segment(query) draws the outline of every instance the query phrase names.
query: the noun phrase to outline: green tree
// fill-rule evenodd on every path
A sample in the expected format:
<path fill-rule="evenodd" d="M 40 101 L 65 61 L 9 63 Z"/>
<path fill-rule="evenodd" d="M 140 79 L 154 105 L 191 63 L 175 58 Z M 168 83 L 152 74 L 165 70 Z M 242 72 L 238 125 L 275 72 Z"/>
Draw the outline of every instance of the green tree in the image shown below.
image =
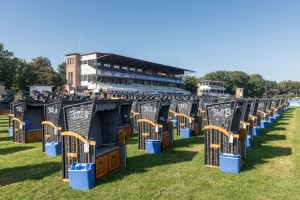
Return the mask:
<path fill-rule="evenodd" d="M 231 77 L 228 84 L 230 91 L 231 89 L 231 94 L 235 94 L 236 90 L 236 88 L 244 88 L 244 96 L 247 97 L 251 96 L 251 92 L 248 90 L 250 90 L 249 83 L 250 78 L 249 75 L 241 71 L 235 71 L 231 73 Z"/>
<path fill-rule="evenodd" d="M 265 96 L 269 98 L 273 97 L 279 93 L 278 85 L 276 81 L 274 81 L 266 80 L 265 83 Z"/>
<path fill-rule="evenodd" d="M 15 91 L 22 90 L 28 90 L 28 86 L 30 85 L 29 78 L 31 76 L 30 71 L 30 67 L 28 63 L 24 60 L 18 59 L 18 65 L 16 73 L 16 78 L 14 83 L 14 87 L 13 87 Z"/>
<path fill-rule="evenodd" d="M 67 83 L 66 78 L 66 62 L 62 62 L 64 63 L 59 64 L 57 69 L 58 73 L 61 78 L 63 82 L 63 84 L 66 84 Z"/>
<path fill-rule="evenodd" d="M 261 75 L 257 74 L 253 74 L 248 77 L 250 77 L 249 84 L 249 88 L 250 96 L 253 97 L 262 97 L 264 93 L 265 89 L 265 81 Z"/>
<path fill-rule="evenodd" d="M 199 80 L 197 77 L 193 76 L 187 76 L 184 81 L 184 86 L 185 90 L 189 91 L 193 94 L 195 94 L 197 91 L 197 84 Z"/>
<path fill-rule="evenodd" d="M 50 85 L 59 86 L 63 85 L 63 81 L 60 75 L 56 72 L 54 70 L 51 65 L 51 63 L 49 59 L 45 57 L 38 57 L 34 59 L 29 64 L 29 72 L 31 75 L 29 79 L 29 83 L 32 84 L 46 84 Z"/>
<path fill-rule="evenodd" d="M 16 74 L 17 66 L 17 59 L 12 56 L 15 55 L 11 52 L 5 49 L 2 43 L 0 43 L 0 81 L 3 82 L 4 82 L 4 84 L 7 89 L 11 89 L 14 83 Z"/>

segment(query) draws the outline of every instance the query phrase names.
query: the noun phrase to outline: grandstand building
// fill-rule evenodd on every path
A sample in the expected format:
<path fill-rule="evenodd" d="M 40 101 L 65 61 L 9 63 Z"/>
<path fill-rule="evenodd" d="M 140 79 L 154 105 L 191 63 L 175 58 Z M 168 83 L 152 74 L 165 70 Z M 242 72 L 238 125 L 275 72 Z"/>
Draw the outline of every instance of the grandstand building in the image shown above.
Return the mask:
<path fill-rule="evenodd" d="M 183 82 L 182 78 L 186 74 L 194 71 L 184 69 L 151 62 L 109 53 L 102 53 L 94 52 L 96 53 L 80 54 L 78 53 L 66 54 L 66 74 L 67 84 L 65 88 L 67 93 L 75 93 L 84 91 L 97 92 L 135 92 L 144 93 L 167 94 L 175 93 L 178 94 L 189 94 L 189 92 L 183 89 Z"/>

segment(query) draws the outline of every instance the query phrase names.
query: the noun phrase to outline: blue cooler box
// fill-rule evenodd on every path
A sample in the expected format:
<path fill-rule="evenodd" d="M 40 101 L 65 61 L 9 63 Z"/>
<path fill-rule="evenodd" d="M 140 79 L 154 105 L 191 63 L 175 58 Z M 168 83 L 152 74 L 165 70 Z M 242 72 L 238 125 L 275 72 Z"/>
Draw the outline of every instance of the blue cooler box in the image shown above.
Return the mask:
<path fill-rule="evenodd" d="M 275 122 L 275 118 L 273 117 L 269 117 L 269 121 L 270 123 L 274 123 Z"/>
<path fill-rule="evenodd" d="M 13 127 L 10 127 L 8 128 L 9 136 L 13 136 Z"/>
<path fill-rule="evenodd" d="M 156 153 L 160 153 L 161 151 L 161 141 L 157 140 L 146 140 L 146 148 L 145 146 L 146 153 L 154 154 Z"/>
<path fill-rule="evenodd" d="M 256 136 L 260 135 L 261 131 L 259 126 L 254 126 L 253 129 L 253 135 Z"/>
<path fill-rule="evenodd" d="M 47 144 L 46 142 L 45 149 L 46 155 L 52 157 L 56 156 L 61 154 L 61 142 L 48 142 Z"/>
<path fill-rule="evenodd" d="M 268 121 L 261 121 L 261 128 L 269 128 L 270 126 L 270 122 Z"/>
<path fill-rule="evenodd" d="M 180 137 L 183 138 L 190 138 L 192 134 L 191 130 L 188 128 L 180 128 Z"/>
<path fill-rule="evenodd" d="M 232 173 L 236 174 L 240 173 L 241 165 L 241 157 L 240 155 L 236 155 L 225 153 L 221 153 L 220 156 L 220 171 L 223 172 L 228 173 Z"/>
<path fill-rule="evenodd" d="M 68 170 L 69 180 L 69 184 L 72 189 L 81 190 L 87 190 L 92 188 L 95 184 L 95 168 L 93 163 L 80 163 L 76 164 L 72 164 Z"/>
<path fill-rule="evenodd" d="M 247 148 L 250 148 L 252 145 L 252 139 L 251 135 L 247 135 L 247 140 L 246 138 L 247 142 Z"/>

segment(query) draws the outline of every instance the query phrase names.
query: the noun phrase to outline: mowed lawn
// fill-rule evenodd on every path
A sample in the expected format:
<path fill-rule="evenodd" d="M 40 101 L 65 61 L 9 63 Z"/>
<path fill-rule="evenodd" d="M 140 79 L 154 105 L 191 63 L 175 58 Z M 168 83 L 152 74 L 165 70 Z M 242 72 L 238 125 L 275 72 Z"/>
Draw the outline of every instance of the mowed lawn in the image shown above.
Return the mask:
<path fill-rule="evenodd" d="M 97 186 L 88 191 L 76 191 L 69 188 L 68 183 L 62 182 L 61 173 L 61 157 L 46 157 L 42 150 L 41 143 L 27 144 L 16 144 L 12 142 L 12 137 L 8 136 L 7 129 L 8 121 L 6 116 L 0 116 L 0 199 L 119 199 L 240 199 L 300 199 L 300 108 L 292 108 L 281 116 L 280 120 L 271 125 L 271 129 L 263 130 L 261 135 L 254 138 L 253 148 L 248 149 L 248 157 L 239 175 L 221 173 L 218 168 L 204 167 L 204 137 L 200 136 L 189 139 L 176 138 L 175 145 L 158 155 L 148 155 L 143 151 L 137 151 L 137 138 L 131 138 L 127 140 L 128 166 L 119 170 L 97 181 Z"/>

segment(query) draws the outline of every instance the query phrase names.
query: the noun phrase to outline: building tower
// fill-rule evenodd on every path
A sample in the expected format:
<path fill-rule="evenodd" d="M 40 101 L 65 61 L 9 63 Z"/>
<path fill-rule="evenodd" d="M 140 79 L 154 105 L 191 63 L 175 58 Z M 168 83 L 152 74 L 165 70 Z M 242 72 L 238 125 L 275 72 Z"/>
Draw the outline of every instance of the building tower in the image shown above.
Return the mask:
<path fill-rule="evenodd" d="M 65 85 L 65 89 L 68 94 L 70 94 L 71 87 L 72 88 L 79 88 L 80 86 L 80 72 L 81 68 L 80 61 L 80 54 L 78 53 L 75 53 L 71 54 L 67 54 L 66 57 L 66 76 L 67 84 Z"/>

